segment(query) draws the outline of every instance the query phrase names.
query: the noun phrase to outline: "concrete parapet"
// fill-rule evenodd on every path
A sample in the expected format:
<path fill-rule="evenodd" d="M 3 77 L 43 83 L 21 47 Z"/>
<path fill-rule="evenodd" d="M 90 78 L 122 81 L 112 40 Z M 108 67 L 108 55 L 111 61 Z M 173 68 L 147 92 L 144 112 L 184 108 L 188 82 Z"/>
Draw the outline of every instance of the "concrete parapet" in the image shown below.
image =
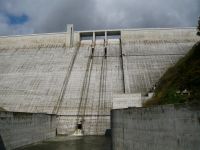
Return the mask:
<path fill-rule="evenodd" d="M 19 49 L 24 49 L 29 50 L 27 49 L 53 48 L 58 48 L 73 47 L 77 45 L 80 41 L 80 36 L 78 32 L 64 32 L 60 33 L 53 33 L 39 34 L 15 36 L 6 36 L 0 37 L 0 50 Z"/>
<path fill-rule="evenodd" d="M 196 34 L 196 29 L 194 28 L 171 28 L 167 29 L 139 29 L 131 30 L 133 29 L 127 30 L 122 30 L 121 33 L 121 37 L 123 42 L 139 42 L 137 41 L 144 42 L 148 42 L 152 41 L 157 42 L 161 41 L 166 42 L 191 42 L 198 41 L 199 39 L 199 38 Z"/>
<path fill-rule="evenodd" d="M 47 34 L 42 34 L 30 35 L 20 36 L 16 36 L 0 37 L 0 50 L 17 49 L 25 49 L 42 48 L 50 48 L 63 47 L 67 46 L 65 45 L 66 37 L 66 33 L 51 33 Z"/>
<path fill-rule="evenodd" d="M 111 117 L 112 139 L 113 145 L 113 150 L 175 150 L 200 150 L 200 106 L 176 105 L 165 105 L 163 106 L 159 106 L 147 108 L 133 108 L 112 110 Z"/>

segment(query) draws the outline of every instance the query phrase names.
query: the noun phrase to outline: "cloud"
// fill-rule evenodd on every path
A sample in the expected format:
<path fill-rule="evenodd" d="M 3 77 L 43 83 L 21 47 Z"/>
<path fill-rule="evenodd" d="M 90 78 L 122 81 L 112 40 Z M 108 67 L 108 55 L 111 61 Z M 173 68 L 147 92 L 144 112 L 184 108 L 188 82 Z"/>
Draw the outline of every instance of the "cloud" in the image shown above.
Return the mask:
<path fill-rule="evenodd" d="M 197 19 L 200 14 L 200 0 L 131 0 L 108 0 L 104 1 L 100 0 L 58 0 L 54 1 L 44 0 L 0 0 L 0 35 L 21 34 L 35 33 L 54 32 L 61 32 L 66 30 L 66 24 L 74 24 L 76 30 L 104 29 L 109 28 L 129 28 L 156 27 L 177 27 L 196 26 L 197 22 Z M 8 15 L 15 16 L 20 16 L 25 15 L 29 18 L 24 23 L 20 24 L 13 24 L 9 23 L 9 19 Z"/>
<path fill-rule="evenodd" d="M 99 12 L 106 18 L 108 26 L 115 27 L 119 26 L 120 27 L 174 27 L 179 26 L 177 27 L 190 26 L 195 26 L 196 24 L 198 15 L 200 15 L 200 1 L 198 0 L 142 0 L 122 0 L 124 1 L 118 0 L 107 0 L 106 5 L 103 1 L 99 0 L 98 0 L 99 6 Z"/>

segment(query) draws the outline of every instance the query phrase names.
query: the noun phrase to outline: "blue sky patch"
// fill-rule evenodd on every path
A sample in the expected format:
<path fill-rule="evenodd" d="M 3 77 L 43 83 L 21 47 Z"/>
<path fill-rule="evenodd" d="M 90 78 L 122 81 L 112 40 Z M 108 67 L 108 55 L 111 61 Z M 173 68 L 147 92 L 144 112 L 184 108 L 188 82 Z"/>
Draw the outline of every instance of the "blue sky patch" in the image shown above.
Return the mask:
<path fill-rule="evenodd" d="M 14 25 L 22 24 L 26 23 L 29 19 L 27 15 L 24 14 L 20 16 L 11 15 L 7 15 L 7 16 L 9 20 L 9 24 Z"/>

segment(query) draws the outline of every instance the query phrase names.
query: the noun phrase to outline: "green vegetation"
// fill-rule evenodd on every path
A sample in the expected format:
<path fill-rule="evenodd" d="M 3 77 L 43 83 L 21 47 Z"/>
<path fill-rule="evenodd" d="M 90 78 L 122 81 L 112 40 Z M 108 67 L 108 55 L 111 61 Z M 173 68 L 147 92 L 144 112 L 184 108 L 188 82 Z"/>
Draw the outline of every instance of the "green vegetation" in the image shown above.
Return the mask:
<path fill-rule="evenodd" d="M 155 90 L 155 93 L 152 99 L 151 99 L 145 103 L 144 104 L 145 107 L 155 105 L 169 104 L 182 103 L 200 103 L 200 42 L 196 44 L 195 44 L 191 50 L 190 50 L 186 56 L 179 60 L 175 66 L 168 69 L 167 71 L 160 80 Z"/>
<path fill-rule="evenodd" d="M 199 17 L 197 29 L 197 35 L 200 36 L 200 17 Z"/>

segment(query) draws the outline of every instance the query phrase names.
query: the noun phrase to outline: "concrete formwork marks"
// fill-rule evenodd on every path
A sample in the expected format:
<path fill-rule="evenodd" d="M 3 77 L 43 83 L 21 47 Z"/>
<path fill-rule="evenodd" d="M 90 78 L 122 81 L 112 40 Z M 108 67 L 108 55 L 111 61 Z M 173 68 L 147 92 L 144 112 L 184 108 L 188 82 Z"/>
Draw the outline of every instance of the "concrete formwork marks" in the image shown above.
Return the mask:
<path fill-rule="evenodd" d="M 166 105 L 164 106 L 159 106 L 148 108 L 132 108 L 124 109 L 112 110 L 112 124 L 112 136 L 113 150 L 159 150 L 200 150 L 200 133 L 199 135 L 200 127 L 199 119 L 200 113 L 200 109 L 199 105 L 194 106 L 180 105 Z"/>
<path fill-rule="evenodd" d="M 15 149 L 26 145 L 35 143 L 52 138 L 56 136 L 56 128 L 57 124 L 56 117 L 55 115 L 40 114 L 24 113 L 0 112 L 0 133 L 1 135 L 6 148 L 6 150 Z"/>
<path fill-rule="evenodd" d="M 40 49 L 31 49 L 27 50 L 23 49 L 15 49 L 0 51 L 0 71 L 1 69 L 0 76 L 0 99 L 1 107 L 5 108 L 6 110 L 24 112 L 41 112 L 52 113 L 53 109 L 57 102 L 62 86 L 65 76 L 67 72 L 66 68 L 70 63 L 71 58 L 74 53 L 74 49 L 56 48 L 57 49 L 42 48 Z"/>
<path fill-rule="evenodd" d="M 81 38 L 79 32 L 74 32 L 74 47 L 70 49 L 68 44 L 64 45 L 69 38 L 68 33 L 52 34 L 16 37 L 8 37 L 0 38 L 0 107 L 10 111 L 31 112 L 57 113 L 59 115 L 58 134 L 72 134 L 76 127 L 77 120 L 81 119 L 84 120 L 83 126 L 85 133 L 90 135 L 95 134 L 104 134 L 106 129 L 110 127 L 110 111 L 113 107 L 114 95 L 141 93 L 146 93 L 159 79 L 168 68 L 177 62 L 177 60 L 184 56 L 198 39 L 195 34 L 194 29 L 149 30 L 121 30 L 121 43 L 119 39 L 110 39 L 110 33 L 108 30 L 108 42 L 97 38 L 95 39 L 77 41 Z M 92 46 L 94 50 L 91 58 Z M 76 45 L 80 42 L 79 47 Z M 45 45 L 41 46 L 42 42 Z"/>

